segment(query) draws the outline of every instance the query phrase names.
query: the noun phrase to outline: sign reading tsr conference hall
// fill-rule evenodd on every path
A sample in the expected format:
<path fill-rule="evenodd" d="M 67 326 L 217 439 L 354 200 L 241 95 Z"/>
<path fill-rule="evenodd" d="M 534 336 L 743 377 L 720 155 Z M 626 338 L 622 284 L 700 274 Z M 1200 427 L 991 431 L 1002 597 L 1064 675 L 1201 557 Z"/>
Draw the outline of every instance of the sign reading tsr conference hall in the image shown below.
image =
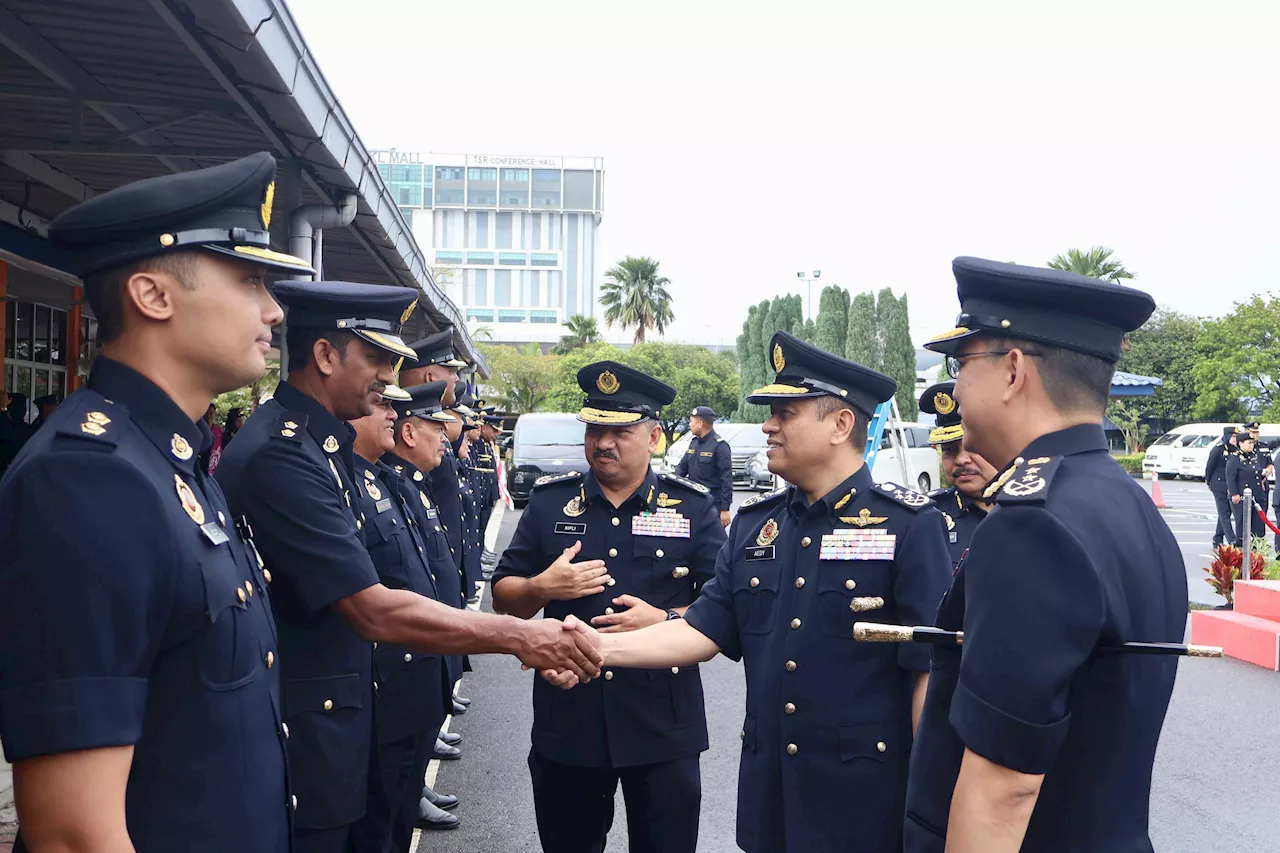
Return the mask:
<path fill-rule="evenodd" d="M 383 165 L 430 165 L 453 166 L 460 165 L 480 167 L 529 168 L 541 168 L 558 169 L 563 167 L 563 158 L 553 157 L 505 155 L 457 155 L 402 151 L 395 149 L 385 149 L 370 151 L 374 162 Z"/>

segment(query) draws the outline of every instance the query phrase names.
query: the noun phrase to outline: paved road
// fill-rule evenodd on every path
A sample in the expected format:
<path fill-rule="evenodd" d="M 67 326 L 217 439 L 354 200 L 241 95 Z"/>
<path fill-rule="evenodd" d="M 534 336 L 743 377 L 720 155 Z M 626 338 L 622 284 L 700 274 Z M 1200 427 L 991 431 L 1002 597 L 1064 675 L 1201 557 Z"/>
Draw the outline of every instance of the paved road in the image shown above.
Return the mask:
<path fill-rule="evenodd" d="M 1237 661 L 1183 661 L 1153 776 L 1151 831 L 1156 850 L 1162 853 L 1251 853 L 1278 849 L 1280 810 L 1274 807 L 1280 786 L 1280 736 L 1275 709 L 1280 708 L 1280 676 Z M 461 796 L 459 830 L 424 834 L 416 853 L 515 853 L 539 850 L 526 762 L 529 746 L 531 675 L 507 658 L 473 658 L 476 669 L 463 685 L 463 692 L 475 701 L 467 714 L 452 721 L 451 728 L 464 734 L 464 758 L 438 766 L 437 789 Z M 711 747 L 702 757 L 703 802 L 699 849 L 703 853 L 733 853 L 739 734 L 744 705 L 744 682 L 741 667 L 720 657 L 703 668 Z M 1205 587 L 1200 600 L 1212 599 L 1199 571 L 1213 523 L 1202 536 L 1201 483 L 1162 482 L 1170 522 L 1182 543 L 1192 587 Z M 620 795 L 609 850 L 626 851 L 625 813 Z M 503 521 L 497 544 L 501 549 L 509 540 L 519 513 L 509 513 Z M 573 820 L 573 804 L 565 802 L 562 820 Z"/>

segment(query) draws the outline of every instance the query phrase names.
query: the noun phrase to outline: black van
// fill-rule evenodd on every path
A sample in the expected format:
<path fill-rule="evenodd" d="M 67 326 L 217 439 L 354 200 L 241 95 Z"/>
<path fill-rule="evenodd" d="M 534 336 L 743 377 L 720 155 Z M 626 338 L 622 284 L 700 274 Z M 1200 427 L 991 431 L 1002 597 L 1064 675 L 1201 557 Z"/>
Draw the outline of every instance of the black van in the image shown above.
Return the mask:
<path fill-rule="evenodd" d="M 508 490 L 516 507 L 525 507 L 535 481 L 542 476 L 573 471 L 587 472 L 588 468 L 584 450 L 585 425 L 572 413 L 531 413 L 523 415 L 516 421 L 508 471 Z"/>

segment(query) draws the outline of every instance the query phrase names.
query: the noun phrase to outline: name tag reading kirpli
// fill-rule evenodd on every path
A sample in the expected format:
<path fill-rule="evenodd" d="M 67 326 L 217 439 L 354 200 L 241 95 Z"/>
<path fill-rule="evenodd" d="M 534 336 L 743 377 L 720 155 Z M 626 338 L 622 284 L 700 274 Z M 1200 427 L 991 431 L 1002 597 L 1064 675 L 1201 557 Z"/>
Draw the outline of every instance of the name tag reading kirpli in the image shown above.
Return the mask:
<path fill-rule="evenodd" d="M 896 535 L 888 533 L 882 529 L 840 529 L 822 536 L 819 555 L 819 560 L 893 560 L 896 543 Z"/>
<path fill-rule="evenodd" d="M 632 518 L 632 535 L 649 536 L 672 538 L 691 538 L 691 524 L 689 519 L 672 509 L 660 509 L 655 512 L 643 511 Z"/>

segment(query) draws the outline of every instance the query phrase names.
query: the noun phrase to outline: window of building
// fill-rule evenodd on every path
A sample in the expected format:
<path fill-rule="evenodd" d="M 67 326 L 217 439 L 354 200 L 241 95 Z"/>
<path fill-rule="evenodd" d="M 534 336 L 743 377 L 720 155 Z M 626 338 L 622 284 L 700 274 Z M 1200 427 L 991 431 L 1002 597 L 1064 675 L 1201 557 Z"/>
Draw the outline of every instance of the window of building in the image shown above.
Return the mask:
<path fill-rule="evenodd" d="M 514 183 L 525 183 L 529 182 L 530 175 L 528 169 L 502 169 L 502 180 L 505 184 L 507 182 Z"/>
<path fill-rule="evenodd" d="M 554 191 L 535 189 L 532 198 L 531 207 L 535 208 L 550 209 L 555 209 L 560 207 L 560 192 Z"/>
<path fill-rule="evenodd" d="M 413 215 L 413 208 L 401 207 L 399 209 L 407 224 L 412 229 Z"/>
<path fill-rule="evenodd" d="M 553 185 L 558 189 L 560 184 L 561 176 L 560 170 L 540 169 L 534 169 L 532 177 L 535 184 L 546 185 Z"/>
<path fill-rule="evenodd" d="M 494 306 L 513 306 L 511 282 L 512 271 L 508 270 L 497 270 L 494 274 Z"/>
<path fill-rule="evenodd" d="M 466 313 L 466 319 L 470 322 L 476 322 L 489 323 L 494 322 L 494 313 L 492 310 L 474 309 L 468 309 Z"/>
<path fill-rule="evenodd" d="M 476 265 L 494 265 L 494 254 L 490 252 L 468 252 L 466 263 Z"/>
<path fill-rule="evenodd" d="M 435 254 L 435 262 L 438 264 L 463 264 L 463 255 L 461 252 L 447 251 L 437 251 Z"/>
<path fill-rule="evenodd" d="M 464 169 L 460 167 L 436 167 L 435 174 L 437 181 L 463 181 Z"/>
<path fill-rule="evenodd" d="M 497 313 L 499 323 L 523 323 L 527 322 L 527 312 L 520 310 L 499 310 Z"/>
<path fill-rule="evenodd" d="M 491 207 L 497 205 L 497 191 L 493 190 L 477 189 L 473 187 L 469 190 L 468 200 L 468 204 L 473 207 L 486 206 Z"/>
<path fill-rule="evenodd" d="M 491 168 L 470 168 L 468 171 L 468 178 L 472 181 L 482 181 L 491 182 L 497 180 L 497 169 Z"/>
<path fill-rule="evenodd" d="M 66 375 L 67 353 L 64 345 L 68 318 L 66 310 L 36 303 L 15 301 L 8 303 L 6 313 L 6 338 L 4 371 L 0 377 L 8 391 L 27 395 L 29 403 L 39 397 L 54 393 L 59 399 L 65 397 L 68 385 Z M 29 405 L 28 422 L 35 417 L 34 405 Z"/>
<path fill-rule="evenodd" d="M 531 310 L 529 313 L 531 323 L 556 324 L 560 322 L 557 310 Z"/>
<path fill-rule="evenodd" d="M 564 174 L 563 201 L 563 207 L 567 209 L 589 211 L 594 209 L 594 173 L 590 171 L 576 170 L 566 170 Z"/>
<path fill-rule="evenodd" d="M 508 190 L 504 190 L 502 194 L 501 200 L 503 207 L 528 207 L 528 198 L 527 194 L 513 194 Z"/>
<path fill-rule="evenodd" d="M 464 203 L 464 190 L 460 189 L 445 189 L 437 187 L 434 192 L 435 206 L 456 206 L 461 207 Z"/>
<path fill-rule="evenodd" d="M 523 266 L 528 263 L 526 254 L 517 252 L 498 252 L 498 264 L 508 266 Z"/>
<path fill-rule="evenodd" d="M 559 258 L 557 254 L 535 252 L 531 254 L 531 266 L 556 267 L 559 265 Z"/>
<path fill-rule="evenodd" d="M 485 306 L 489 305 L 488 292 L 488 270 L 469 270 L 468 275 L 472 283 L 472 299 L 466 300 L 470 305 Z"/>

